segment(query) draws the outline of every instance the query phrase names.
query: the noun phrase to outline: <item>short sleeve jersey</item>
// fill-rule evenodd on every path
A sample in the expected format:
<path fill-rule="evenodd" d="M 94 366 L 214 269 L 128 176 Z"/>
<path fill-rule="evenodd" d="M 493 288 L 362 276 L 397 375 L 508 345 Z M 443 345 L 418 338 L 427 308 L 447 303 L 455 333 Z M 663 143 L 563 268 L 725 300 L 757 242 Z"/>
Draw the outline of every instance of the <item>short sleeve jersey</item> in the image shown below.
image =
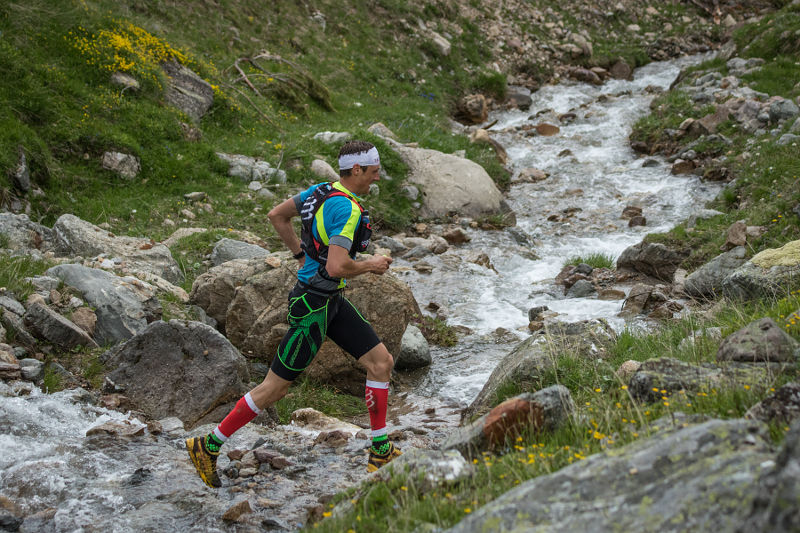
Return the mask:
<path fill-rule="evenodd" d="M 336 189 L 345 193 L 347 197 L 338 195 L 327 198 L 317 212 L 312 224 L 312 231 L 315 239 L 327 246 L 334 245 L 350 250 L 361 218 L 361 211 L 357 203 L 363 200 L 347 189 L 339 181 L 332 184 Z M 306 254 L 304 266 L 298 271 L 298 280 L 308 284 L 321 265 Z M 316 184 L 292 197 L 299 213 L 303 204 L 320 184 Z M 346 285 L 343 278 L 340 287 Z"/>

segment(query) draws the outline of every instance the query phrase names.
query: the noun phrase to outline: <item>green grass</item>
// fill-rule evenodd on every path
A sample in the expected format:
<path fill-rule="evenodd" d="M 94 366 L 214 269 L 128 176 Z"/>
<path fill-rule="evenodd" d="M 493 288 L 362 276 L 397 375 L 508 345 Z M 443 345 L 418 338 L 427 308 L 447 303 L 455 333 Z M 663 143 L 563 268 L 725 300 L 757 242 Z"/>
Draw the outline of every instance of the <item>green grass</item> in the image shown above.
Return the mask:
<path fill-rule="evenodd" d="M 44 260 L 41 261 L 33 259 L 29 256 L 15 256 L 5 253 L 0 253 L 0 287 L 4 288 L 10 292 L 20 301 L 25 301 L 29 295 L 34 292 L 34 286 L 24 280 L 27 278 L 42 274 L 54 264 Z"/>
<path fill-rule="evenodd" d="M 454 328 L 448 325 L 443 321 L 437 318 L 424 316 L 418 316 L 413 321 L 419 328 L 426 340 L 433 344 L 446 347 L 453 347 L 457 342 L 457 335 Z"/>
<path fill-rule="evenodd" d="M 714 361 L 719 342 L 709 336 L 699 337 L 693 345 L 681 348 L 681 341 L 693 331 L 711 327 L 721 327 L 724 336 L 763 316 L 772 316 L 795 340 L 800 338 L 800 291 L 796 291 L 777 301 L 721 306 L 719 312 L 703 318 L 693 317 L 667 324 L 651 333 L 623 332 L 605 358 L 583 357 L 573 351 L 555 353 L 556 368 L 545 374 L 541 381 L 522 388 L 517 382 L 499 388 L 496 403 L 527 390 L 534 391 L 553 384 L 569 387 L 577 410 L 570 423 L 551 434 L 524 433 L 511 441 L 503 448 L 474 460 L 475 474 L 472 479 L 424 491 L 417 480 L 404 476 L 395 476 L 385 483 L 368 484 L 360 491 L 353 489 L 337 496 L 338 512 L 306 529 L 325 532 L 353 530 L 370 532 L 426 530 L 453 526 L 466 516 L 519 484 L 536 477 L 546 475 L 597 453 L 617 449 L 629 443 L 649 436 L 652 423 L 678 412 L 728 419 L 742 417 L 749 408 L 789 380 L 792 376 L 780 376 L 766 390 L 744 384 L 737 388 L 713 388 L 695 391 L 662 391 L 663 396 L 657 401 L 646 403 L 634 400 L 625 382 L 616 377 L 615 370 L 626 360 L 644 361 L 656 357 L 674 357 L 692 364 Z M 773 439 L 779 443 L 789 428 L 780 423 L 770 423 L 768 428 Z"/>
<path fill-rule="evenodd" d="M 566 260 L 562 266 L 562 268 L 569 265 L 578 265 L 582 263 L 586 264 L 594 268 L 605 268 L 613 270 L 615 267 L 615 261 L 612 255 L 600 253 L 593 253 L 586 256 L 574 256 Z"/>
<path fill-rule="evenodd" d="M 313 408 L 325 414 L 336 418 L 345 419 L 363 415 L 365 411 L 363 398 L 358 398 L 348 394 L 344 394 L 329 386 L 317 384 L 305 378 L 301 378 L 291 386 L 287 395 L 276 404 L 277 409 L 281 423 L 285 424 L 290 421 L 292 412 L 302 408 Z"/>

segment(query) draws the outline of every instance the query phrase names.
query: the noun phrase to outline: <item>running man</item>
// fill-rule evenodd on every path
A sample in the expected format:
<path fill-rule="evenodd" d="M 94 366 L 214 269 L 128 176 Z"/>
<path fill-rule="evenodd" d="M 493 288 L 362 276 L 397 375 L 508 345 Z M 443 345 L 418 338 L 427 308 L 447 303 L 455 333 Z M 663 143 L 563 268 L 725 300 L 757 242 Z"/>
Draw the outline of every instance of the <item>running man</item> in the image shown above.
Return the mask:
<path fill-rule="evenodd" d="M 221 487 L 221 482 L 216 471 L 216 462 L 222 446 L 234 433 L 284 396 L 292 383 L 312 361 L 326 336 L 359 361 L 367 370 L 365 396 L 372 432 L 367 471 L 373 472 L 402 453 L 388 439 L 386 420 L 390 375 L 394 363 L 393 358 L 370 324 L 344 296 L 345 279 L 369 272 L 381 275 L 387 271 L 393 259 L 383 256 L 373 256 L 365 260 L 355 261 L 356 254 L 367 249 L 371 233 L 368 213 L 361 205 L 361 197 L 369 192 L 370 185 L 379 180 L 380 158 L 375 146 L 365 141 L 350 141 L 342 147 L 339 154 L 340 181 L 315 185 L 274 207 L 267 215 L 279 236 L 300 263 L 297 283 L 289 294 L 288 330 L 279 347 L 264 381 L 245 395 L 214 431 L 203 437 L 193 437 L 186 440 L 187 450 L 202 480 L 210 487 Z M 300 215 L 302 225 L 301 240 L 297 237 L 290 220 Z"/>

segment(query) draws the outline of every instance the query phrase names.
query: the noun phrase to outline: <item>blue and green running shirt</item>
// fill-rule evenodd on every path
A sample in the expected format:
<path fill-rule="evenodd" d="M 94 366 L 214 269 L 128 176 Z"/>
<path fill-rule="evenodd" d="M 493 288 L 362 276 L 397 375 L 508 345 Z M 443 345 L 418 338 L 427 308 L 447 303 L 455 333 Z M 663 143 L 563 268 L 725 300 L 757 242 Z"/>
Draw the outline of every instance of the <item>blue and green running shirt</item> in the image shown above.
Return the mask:
<path fill-rule="evenodd" d="M 361 217 L 361 211 L 357 203 L 363 200 L 344 187 L 340 182 L 334 182 L 333 187 L 349 196 L 347 197 L 339 195 L 328 197 L 316 213 L 312 226 L 313 235 L 318 241 L 327 246 L 336 245 L 350 251 Z M 299 281 L 314 286 L 316 285 L 313 280 L 321 264 L 306 255 L 304 265 L 297 273 Z M 302 208 L 302 205 L 321 183 L 313 186 L 292 197 L 299 213 Z M 344 287 L 346 282 L 342 279 L 338 288 Z"/>

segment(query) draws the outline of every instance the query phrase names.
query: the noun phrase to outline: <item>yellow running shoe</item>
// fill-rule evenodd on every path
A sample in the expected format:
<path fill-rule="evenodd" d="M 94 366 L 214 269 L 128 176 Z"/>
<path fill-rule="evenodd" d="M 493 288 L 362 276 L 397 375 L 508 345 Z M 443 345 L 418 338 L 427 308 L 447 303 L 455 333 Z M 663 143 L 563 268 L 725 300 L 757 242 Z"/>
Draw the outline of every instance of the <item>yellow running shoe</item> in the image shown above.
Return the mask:
<path fill-rule="evenodd" d="M 390 442 L 389 445 L 389 450 L 384 454 L 375 453 L 371 447 L 369 453 L 369 458 L 367 466 L 367 472 L 371 473 L 376 471 L 383 466 L 402 454 L 403 453 Z"/>
<path fill-rule="evenodd" d="M 220 488 L 222 484 L 216 470 L 216 464 L 219 453 L 213 453 L 207 450 L 204 443 L 205 437 L 191 437 L 185 441 L 187 451 L 199 475 L 205 484 L 213 488 Z"/>

